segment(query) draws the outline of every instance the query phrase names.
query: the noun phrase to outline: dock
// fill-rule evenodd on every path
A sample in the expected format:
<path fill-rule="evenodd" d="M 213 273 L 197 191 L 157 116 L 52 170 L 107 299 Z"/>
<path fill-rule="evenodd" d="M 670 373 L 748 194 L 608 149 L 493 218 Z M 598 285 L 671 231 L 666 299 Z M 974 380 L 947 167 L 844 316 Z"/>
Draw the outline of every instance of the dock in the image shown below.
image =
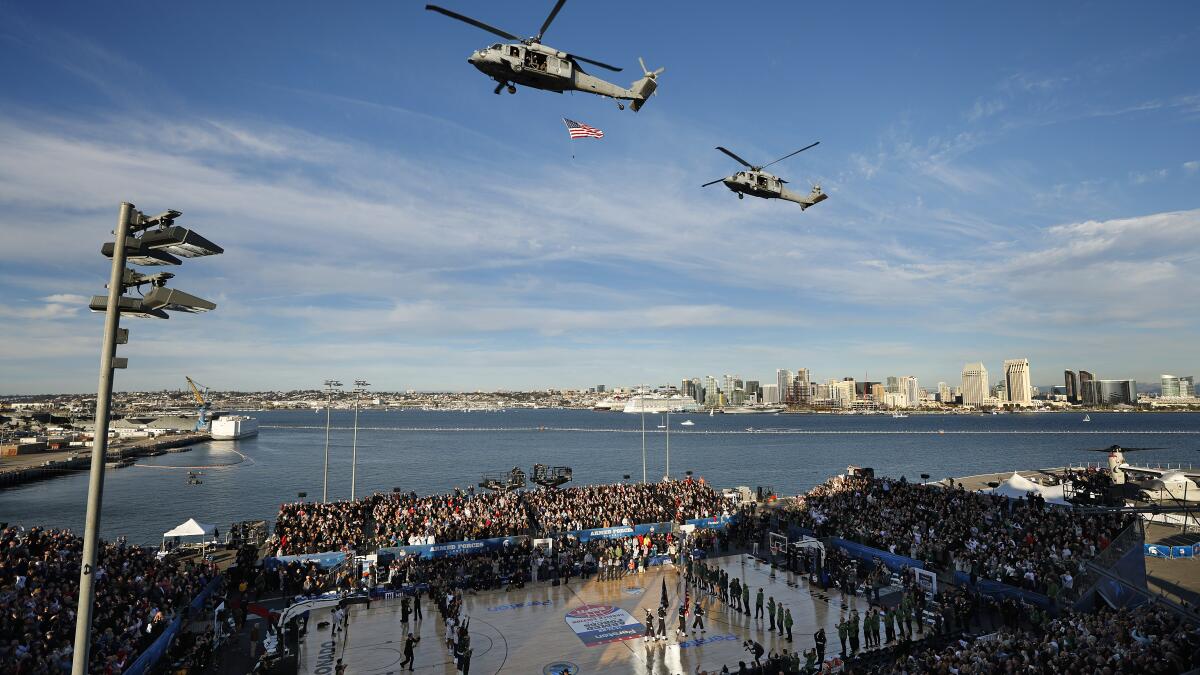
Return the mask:
<path fill-rule="evenodd" d="M 0 458 L 0 489 L 13 486 L 56 477 L 74 472 L 87 471 L 91 465 L 91 447 L 78 447 L 70 450 L 37 453 Z M 111 443 L 106 456 L 106 461 L 119 461 L 123 459 L 143 457 L 157 452 L 186 447 L 210 440 L 209 434 L 201 432 L 191 432 L 182 434 L 139 439 L 117 445 Z"/>

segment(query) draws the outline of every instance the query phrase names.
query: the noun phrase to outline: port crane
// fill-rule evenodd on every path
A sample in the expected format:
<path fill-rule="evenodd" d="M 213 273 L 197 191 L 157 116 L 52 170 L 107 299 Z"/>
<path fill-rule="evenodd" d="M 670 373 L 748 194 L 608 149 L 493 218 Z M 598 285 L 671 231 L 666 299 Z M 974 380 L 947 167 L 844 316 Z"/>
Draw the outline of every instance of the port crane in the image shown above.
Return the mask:
<path fill-rule="evenodd" d="M 203 385 L 199 385 L 189 376 L 185 376 L 194 398 L 198 406 L 197 410 L 198 418 L 195 426 L 194 431 L 202 431 L 206 428 L 208 421 L 207 416 L 208 408 L 208 404 L 203 395 L 201 388 L 206 392 L 209 388 Z"/>

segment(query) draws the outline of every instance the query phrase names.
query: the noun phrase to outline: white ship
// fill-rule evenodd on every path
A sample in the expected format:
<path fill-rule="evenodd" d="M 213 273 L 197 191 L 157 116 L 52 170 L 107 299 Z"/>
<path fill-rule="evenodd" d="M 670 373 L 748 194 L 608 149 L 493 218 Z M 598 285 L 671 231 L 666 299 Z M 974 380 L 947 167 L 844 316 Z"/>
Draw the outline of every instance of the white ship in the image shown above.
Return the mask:
<path fill-rule="evenodd" d="M 631 396 L 622 412 L 638 414 L 642 413 L 655 414 L 678 412 L 696 412 L 700 407 L 694 400 L 680 396 L 644 395 Z"/>
<path fill-rule="evenodd" d="M 754 414 L 775 413 L 783 411 L 785 408 L 767 405 L 746 405 L 742 406 L 728 407 L 723 409 L 723 414 Z"/>
<path fill-rule="evenodd" d="M 234 415 L 230 416 L 222 416 L 211 421 L 210 433 L 213 440 L 234 440 L 257 435 L 258 431 L 258 424 L 256 419 L 248 416 Z"/>

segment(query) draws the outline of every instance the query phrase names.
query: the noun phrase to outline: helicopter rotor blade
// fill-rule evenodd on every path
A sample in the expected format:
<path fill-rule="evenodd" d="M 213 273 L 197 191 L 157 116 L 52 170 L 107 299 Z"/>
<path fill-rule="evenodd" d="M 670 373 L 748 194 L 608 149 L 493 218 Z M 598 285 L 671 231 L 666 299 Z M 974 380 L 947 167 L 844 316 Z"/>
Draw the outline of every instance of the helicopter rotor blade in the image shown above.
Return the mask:
<path fill-rule="evenodd" d="M 1168 449 L 1164 447 L 1135 447 L 1113 446 L 1108 447 L 1100 448 L 1080 448 L 1084 451 L 1099 452 L 1103 452 L 1107 453 L 1115 451 L 1119 451 L 1123 453 L 1142 451 L 1159 450 Z"/>
<path fill-rule="evenodd" d="M 558 1 L 542 25 L 537 35 L 533 40 L 535 42 L 540 42 L 542 37 L 553 21 L 567 0 L 558 0 Z"/>
<path fill-rule="evenodd" d="M 614 72 L 620 72 L 624 69 L 601 62 L 576 55 L 572 54 L 571 58 L 577 61 L 586 63 L 610 70 Z"/>
<path fill-rule="evenodd" d="M 819 141 L 793 152 L 758 168 L 761 169 L 770 166 L 781 161 L 818 145 L 819 145 L 820 141 Z"/>
<path fill-rule="evenodd" d="M 722 179 L 717 179 L 701 185 L 701 187 L 706 187 L 714 184 L 723 182 L 726 178 L 720 178 Z"/>
<path fill-rule="evenodd" d="M 523 39 L 515 35 L 453 11 L 434 5 L 429 4 L 425 6 L 426 10 L 437 12 L 449 17 L 466 23 L 506 39 L 517 41 L 523 41 Z"/>
<path fill-rule="evenodd" d="M 719 146 L 716 149 L 731 157 L 736 161 L 748 168 L 752 170 L 756 169 L 752 165 L 741 158 L 731 151 L 723 147 Z"/>

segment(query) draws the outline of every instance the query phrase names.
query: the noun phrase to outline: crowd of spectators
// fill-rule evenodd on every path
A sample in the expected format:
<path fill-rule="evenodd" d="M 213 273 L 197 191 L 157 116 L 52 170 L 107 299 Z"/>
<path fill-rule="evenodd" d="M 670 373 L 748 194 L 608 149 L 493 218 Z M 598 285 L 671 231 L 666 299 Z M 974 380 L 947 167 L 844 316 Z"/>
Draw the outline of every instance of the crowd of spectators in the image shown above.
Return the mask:
<path fill-rule="evenodd" d="M 546 534 L 603 527 L 689 520 L 729 514 L 727 501 L 706 484 L 691 479 L 647 484 L 623 484 L 588 486 L 505 493 L 456 492 L 422 497 L 412 493 L 377 494 L 358 500 L 323 504 L 303 502 L 282 504 L 275 526 L 277 556 L 346 550 L 362 551 L 390 547 L 462 541 L 528 534 Z"/>
<path fill-rule="evenodd" d="M 868 673 L 954 673 L 985 675 L 1028 672 L 1062 674 L 1089 673 L 1184 673 L 1200 665 L 1200 630 L 1154 604 L 1132 610 L 1102 609 L 1094 613 L 1077 613 L 1065 609 L 1057 619 L 1023 623 L 1019 629 L 1007 628 L 981 638 L 956 640 L 943 647 L 918 649 L 867 668 L 848 667 L 849 671 Z"/>
<path fill-rule="evenodd" d="M 838 476 L 798 498 L 794 506 L 785 512 L 784 521 L 816 531 L 818 537 L 837 536 L 932 564 L 943 569 L 963 571 L 975 578 L 984 578 L 1051 595 L 1067 590 L 1083 562 L 1104 549 L 1133 519 L 1129 514 L 1082 514 L 1048 505 L 1039 498 L 1012 500 L 998 496 L 956 488 L 916 484 L 900 479 Z"/>
<path fill-rule="evenodd" d="M 524 497 L 541 530 L 545 532 L 557 532 L 658 522 L 682 522 L 689 519 L 706 518 L 726 514 L 727 502 L 704 482 L 690 479 L 655 483 L 581 486 L 555 490 L 547 489 L 524 493 Z"/>
<path fill-rule="evenodd" d="M 83 541 L 69 530 L 8 527 L 0 532 L 0 636 L 0 672 L 21 675 L 59 673 L 70 669 Z M 195 562 L 178 565 L 157 560 L 153 550 L 127 545 L 122 539 L 115 542 L 101 542 L 95 572 L 93 626 L 89 671 L 93 673 L 121 673 L 136 660 L 137 656 L 164 631 L 177 612 L 183 611 L 216 573 L 211 565 Z"/>

